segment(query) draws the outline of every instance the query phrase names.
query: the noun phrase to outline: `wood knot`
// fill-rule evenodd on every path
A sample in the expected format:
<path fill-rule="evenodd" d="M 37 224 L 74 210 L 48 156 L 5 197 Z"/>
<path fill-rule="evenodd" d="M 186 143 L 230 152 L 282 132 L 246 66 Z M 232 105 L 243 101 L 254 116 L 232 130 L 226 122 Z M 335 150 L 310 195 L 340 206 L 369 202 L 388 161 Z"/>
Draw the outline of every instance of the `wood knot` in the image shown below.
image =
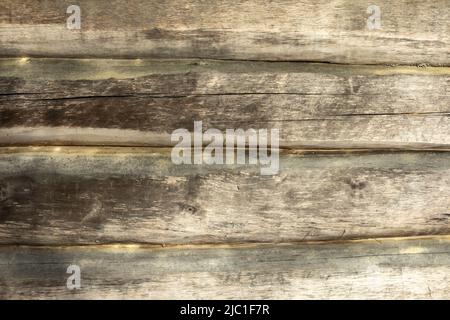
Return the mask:
<path fill-rule="evenodd" d="M 348 178 L 344 181 L 351 187 L 352 190 L 361 190 L 367 187 L 367 183 L 365 180 L 356 178 Z"/>
<path fill-rule="evenodd" d="M 195 206 L 189 205 L 181 205 L 181 208 L 183 212 L 190 214 L 196 214 L 196 213 L 198 210 Z"/>

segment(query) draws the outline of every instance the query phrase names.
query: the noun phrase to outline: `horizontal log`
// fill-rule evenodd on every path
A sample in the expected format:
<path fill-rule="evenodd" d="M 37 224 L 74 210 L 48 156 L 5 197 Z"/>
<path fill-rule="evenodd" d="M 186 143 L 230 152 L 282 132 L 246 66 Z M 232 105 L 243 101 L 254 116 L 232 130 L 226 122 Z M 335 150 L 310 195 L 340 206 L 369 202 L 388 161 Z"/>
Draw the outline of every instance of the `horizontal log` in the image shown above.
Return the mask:
<path fill-rule="evenodd" d="M 280 155 L 280 173 L 272 176 L 261 176 L 261 165 L 176 165 L 171 162 L 169 149 L 129 148 L 34 147 L 30 148 L 1 148 L 0 157 L 0 244 L 56 245 L 67 244 L 134 243 L 167 244 L 265 242 L 350 239 L 380 237 L 449 234 L 450 153 L 360 153 L 323 154 L 285 152 Z"/>
<path fill-rule="evenodd" d="M 68 1 L 55 0 L 42 2 L 30 0 L 3 0 L 0 9 L 0 56 L 100 57 L 203 58 L 254 60 L 292 60 L 366 64 L 414 64 L 425 63 L 450 65 L 450 41 L 448 7 L 448 0 L 419 1 L 401 0 L 396 1 L 380 0 L 376 2 L 381 14 L 381 29 L 370 30 L 367 25 L 369 16 L 368 7 L 374 3 L 364 0 L 340 0 L 331 2 L 327 0 L 251 0 L 237 3 L 233 1 L 153 0 L 88 0 Z M 74 4 L 80 5 L 81 13 L 81 29 L 72 30 L 67 28 L 67 8 Z"/>
<path fill-rule="evenodd" d="M 203 121 L 204 130 L 211 128 L 224 129 L 275 128 L 280 130 L 280 146 L 285 147 L 314 148 L 447 148 L 450 144 L 450 123 L 448 98 L 450 94 L 450 68 L 382 67 L 300 63 L 230 62 L 195 60 L 180 61 L 130 60 L 96 60 L 24 59 L 0 59 L 0 145 L 26 144 L 68 145 L 169 146 L 171 132 L 181 127 L 192 131 L 194 121 Z"/>
<path fill-rule="evenodd" d="M 248 246 L 228 247 L 209 247 L 195 248 L 189 247 L 156 249 L 139 246 L 78 247 L 35 248 L 29 247 L 0 247 L 0 298 L 5 299 L 142 299 L 413 299 L 448 299 L 450 295 L 450 240 L 444 239 L 389 240 L 328 244 Z M 69 265 L 79 265 L 81 288 L 70 290 L 66 287 Z"/>

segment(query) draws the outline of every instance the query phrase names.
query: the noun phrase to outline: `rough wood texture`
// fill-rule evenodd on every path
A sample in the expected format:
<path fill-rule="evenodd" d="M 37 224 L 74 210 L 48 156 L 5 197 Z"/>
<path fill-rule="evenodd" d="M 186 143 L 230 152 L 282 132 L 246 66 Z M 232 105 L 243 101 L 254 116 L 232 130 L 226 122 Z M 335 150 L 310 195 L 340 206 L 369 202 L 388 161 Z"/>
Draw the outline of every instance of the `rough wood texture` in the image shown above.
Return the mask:
<path fill-rule="evenodd" d="M 392 63 L 411 64 L 426 63 L 450 65 L 449 0 L 399 0 L 395 1 L 383 0 L 372 1 L 362 0 L 300 0 L 202 1 L 184 0 L 156 1 L 134 0 L 89 0 L 65 1 L 3 0 L 0 6 L 0 56 L 116 57 L 198 58 L 313 61 L 366 64 L 388 64 Z M 80 5 L 82 14 L 81 30 L 70 30 L 66 29 L 67 7 L 74 4 Z M 381 30 L 368 30 L 366 23 L 369 16 L 366 9 L 374 3 L 381 8 Z"/>
<path fill-rule="evenodd" d="M 170 133 L 177 128 L 193 129 L 193 121 L 203 120 L 204 129 L 213 127 L 222 130 L 229 128 L 276 128 L 280 130 L 281 147 L 352 148 L 428 148 L 450 147 L 449 97 L 450 93 L 450 68 L 383 67 L 369 66 L 345 66 L 322 64 L 249 62 L 245 63 L 194 60 L 182 61 L 120 60 L 0 59 L 0 144 L 132 145 L 163 146 L 170 145 Z"/>
<path fill-rule="evenodd" d="M 49 298 L 249 299 L 334 298 L 450 298 L 450 292 L 450 65 L 450 0 L 332 0 L 126 0 L 2 0 L 0 7 L 0 299 Z M 193 129 L 193 122 L 202 120 L 204 129 L 280 129 L 280 174 L 264 177 L 257 165 L 174 165 L 170 158 L 170 135 L 177 128 Z M 81 267 L 82 289 L 73 291 L 66 289 L 67 266 L 75 264 Z M 66 25 L 68 5 L 81 6 L 81 30 L 69 30 Z M 378 5 L 381 10 L 381 30 L 367 29 L 368 5 Z"/>
<path fill-rule="evenodd" d="M 0 158 L 1 205 L 0 210 L 0 244 L 40 244 L 151 243 L 168 244 L 252 242 L 276 242 L 441 234 L 449 233 L 450 201 L 450 153 L 310 154 L 283 154 L 280 159 L 280 174 L 275 176 L 261 176 L 258 166 L 239 166 L 173 165 L 169 153 L 143 148 L 133 149 L 57 148 L 3 149 Z"/>
<path fill-rule="evenodd" d="M 108 298 L 171 299 L 267 299 L 271 298 L 280 299 L 343 299 L 359 298 L 374 299 L 446 299 L 450 294 L 450 240 L 444 239 L 390 240 L 348 243 L 244 247 L 165 248 L 159 249 L 135 246 L 44 248 L 0 247 L 0 297 L 12 299 L 32 298 L 36 299 L 51 298 L 66 299 L 87 298 L 104 299 Z M 81 289 L 72 291 L 66 289 L 67 267 L 73 263 L 81 267 Z"/>

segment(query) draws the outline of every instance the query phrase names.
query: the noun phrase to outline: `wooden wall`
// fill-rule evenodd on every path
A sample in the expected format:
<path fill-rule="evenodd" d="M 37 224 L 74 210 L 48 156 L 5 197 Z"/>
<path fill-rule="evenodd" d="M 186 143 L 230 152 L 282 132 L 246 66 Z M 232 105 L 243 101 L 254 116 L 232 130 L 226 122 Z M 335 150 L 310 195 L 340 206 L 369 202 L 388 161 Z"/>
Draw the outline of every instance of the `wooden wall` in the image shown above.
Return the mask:
<path fill-rule="evenodd" d="M 249 0 L 245 1 L 161 0 L 59 0 L 3 0 L 0 6 L 0 299 L 98 298 L 189 299 L 395 298 L 450 299 L 450 0 L 333 0 Z M 280 172 L 272 176 L 261 175 L 258 165 L 175 165 L 171 160 L 171 131 L 180 128 L 193 129 L 193 121 L 203 121 L 203 128 L 280 129 Z M 374 4 L 381 8 L 382 29 L 367 29 L 367 6 Z M 81 266 L 81 289 L 69 290 L 66 286 L 68 265 Z M 66 25 L 68 5 L 81 7 L 81 30 L 69 30 Z"/>

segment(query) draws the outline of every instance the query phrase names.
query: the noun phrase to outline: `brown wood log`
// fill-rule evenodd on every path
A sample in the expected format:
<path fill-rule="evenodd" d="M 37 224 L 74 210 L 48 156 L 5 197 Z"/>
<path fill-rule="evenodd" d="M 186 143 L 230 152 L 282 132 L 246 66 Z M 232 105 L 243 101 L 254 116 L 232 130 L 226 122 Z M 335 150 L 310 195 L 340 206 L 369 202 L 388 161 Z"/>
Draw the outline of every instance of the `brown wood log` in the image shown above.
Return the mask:
<path fill-rule="evenodd" d="M 201 243 L 281 242 L 292 241 L 351 239 L 382 237 L 445 234 L 449 233 L 450 201 L 448 195 L 450 186 L 450 153 L 342 153 L 338 154 L 284 153 L 280 156 L 280 173 L 273 176 L 262 176 L 258 165 L 176 165 L 171 162 L 170 150 L 139 148 L 36 148 L 3 148 L 0 157 L 0 243 L 39 245 L 118 243 L 180 244 Z"/>
<path fill-rule="evenodd" d="M 224 129 L 275 128 L 280 130 L 280 146 L 290 148 L 392 148 L 415 149 L 448 148 L 450 144 L 449 100 L 450 92 L 450 68 L 383 67 L 375 66 L 344 66 L 324 64 L 198 61 L 106 60 L 0 59 L 0 145 L 30 144 L 47 145 L 108 145 L 131 146 L 171 146 L 170 135 L 177 128 L 193 129 L 194 121 L 203 121 L 204 130 L 211 128 Z"/>
<path fill-rule="evenodd" d="M 0 247 L 0 297 L 6 299 L 176 299 L 358 299 L 446 299 L 450 292 L 450 244 L 448 238 L 433 239 L 397 240 L 378 240 L 329 244 L 246 246 L 216 246 L 157 248 L 141 246 L 105 246 L 35 248 L 27 247 Z M 72 264 L 80 267 L 81 289 L 69 290 L 66 286 L 68 277 L 67 268 Z"/>
<path fill-rule="evenodd" d="M 30 0 L 3 0 L 0 9 L 0 56 L 80 57 L 96 57 L 207 58 L 249 60 L 279 60 L 313 61 L 361 64 L 417 64 L 424 63 L 450 65 L 450 42 L 449 5 L 448 0 L 419 1 L 401 0 L 393 1 L 379 0 L 375 3 L 381 10 L 381 29 L 370 30 L 366 23 L 371 14 L 367 11 L 372 2 L 364 0 L 340 0 L 331 2 L 327 0 L 254 0 L 237 2 L 233 1 L 153 0 L 88 0 L 68 1 L 54 0 L 42 2 Z M 67 8 L 75 3 L 81 8 L 81 30 L 71 30 L 67 28 Z"/>

